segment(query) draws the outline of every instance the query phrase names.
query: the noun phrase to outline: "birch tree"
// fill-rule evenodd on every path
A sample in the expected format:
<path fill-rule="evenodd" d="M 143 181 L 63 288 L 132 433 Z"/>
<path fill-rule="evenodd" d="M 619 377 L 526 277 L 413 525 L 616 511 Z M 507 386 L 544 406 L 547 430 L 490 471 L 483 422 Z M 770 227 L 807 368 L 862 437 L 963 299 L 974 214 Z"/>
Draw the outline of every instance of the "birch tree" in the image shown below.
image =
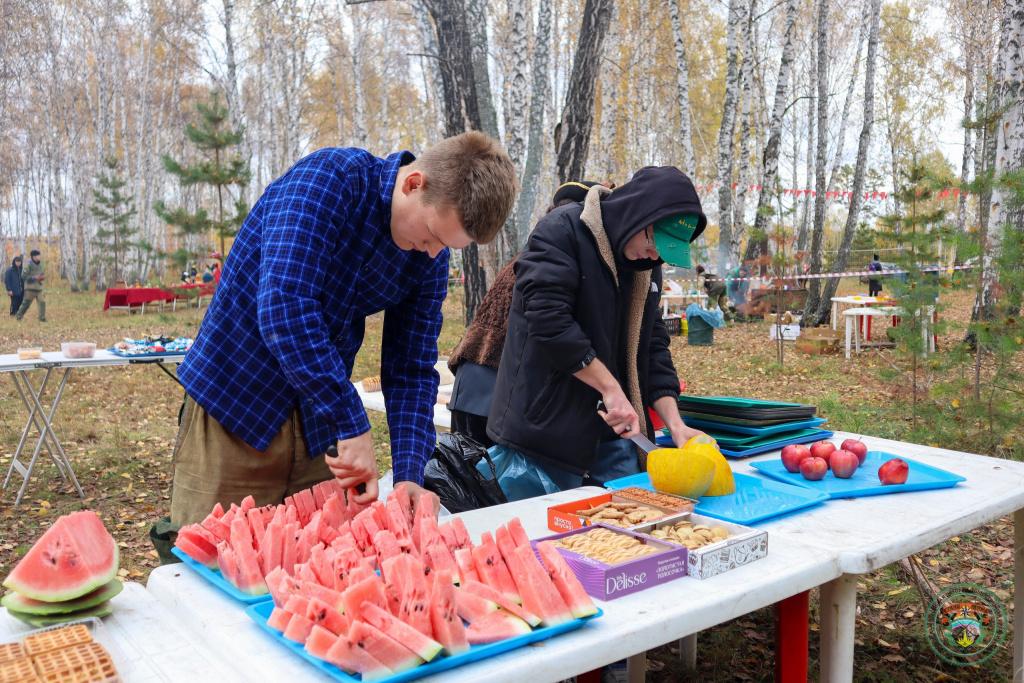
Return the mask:
<path fill-rule="evenodd" d="M 741 118 L 739 164 L 737 175 L 738 179 L 736 192 L 733 225 L 729 246 L 729 263 L 736 263 L 739 255 L 740 245 L 746 233 L 746 199 L 749 182 L 751 127 L 754 95 L 756 88 L 753 82 L 754 76 L 754 18 L 757 6 L 757 0 L 751 0 L 744 26 L 744 35 L 743 40 L 744 50 L 740 81 L 740 99 L 742 103 Z"/>
<path fill-rule="evenodd" d="M 832 272 L 842 272 L 846 269 L 862 206 L 867 166 L 867 157 L 871 142 L 872 129 L 874 122 L 874 85 L 879 37 L 879 30 L 881 11 L 881 0 L 871 0 L 868 9 L 869 24 L 865 73 L 863 115 L 849 208 L 844 227 L 842 240 Z M 824 293 L 812 318 L 812 324 L 820 324 L 827 321 L 831 311 L 831 299 L 835 294 L 840 278 L 832 278 L 827 281 Z"/>
<path fill-rule="evenodd" d="M 798 9 L 797 0 L 787 0 L 782 54 L 777 78 L 768 137 L 763 157 L 763 179 L 755 216 L 754 233 L 748 243 L 744 260 L 751 260 L 767 254 L 767 233 L 769 217 L 779 192 L 779 163 L 782 133 L 782 124 L 787 104 L 787 93 L 792 67 L 794 47 L 794 30 Z"/>
<path fill-rule="evenodd" d="M 826 213 L 826 201 L 827 181 L 826 176 L 828 116 L 828 68 L 829 64 L 828 45 L 828 22 L 829 0 L 818 0 L 818 7 L 816 37 L 817 66 L 816 75 L 817 97 L 817 127 L 818 133 L 815 166 L 815 187 L 814 220 L 811 244 L 811 273 L 820 273 L 823 261 L 823 242 Z M 811 282 L 805 310 L 817 310 L 820 293 L 820 280 L 814 278 Z"/>
<path fill-rule="evenodd" d="M 717 171 L 718 193 L 719 247 L 719 269 L 723 268 L 729 259 L 729 251 L 732 240 L 732 194 L 733 144 L 736 104 L 739 89 L 738 48 L 739 35 L 742 31 L 746 15 L 742 6 L 744 0 L 729 0 L 726 47 L 726 63 L 725 91 L 722 107 L 722 119 L 718 139 L 718 158 Z"/>
<path fill-rule="evenodd" d="M 676 64 L 676 97 L 679 114 L 679 140 L 682 147 L 682 159 L 684 166 L 684 171 L 692 177 L 696 172 L 696 163 L 691 134 L 691 118 L 689 98 L 689 70 L 686 54 L 686 40 L 683 34 L 680 18 L 680 0 L 667 0 L 673 34 L 673 41 Z"/>
<path fill-rule="evenodd" d="M 564 107 L 561 119 L 555 130 L 556 147 L 558 151 L 556 165 L 559 182 L 583 178 L 589 147 L 593 120 L 594 96 L 604 44 L 608 31 L 615 0 L 587 0 L 583 12 L 578 41 Z"/>

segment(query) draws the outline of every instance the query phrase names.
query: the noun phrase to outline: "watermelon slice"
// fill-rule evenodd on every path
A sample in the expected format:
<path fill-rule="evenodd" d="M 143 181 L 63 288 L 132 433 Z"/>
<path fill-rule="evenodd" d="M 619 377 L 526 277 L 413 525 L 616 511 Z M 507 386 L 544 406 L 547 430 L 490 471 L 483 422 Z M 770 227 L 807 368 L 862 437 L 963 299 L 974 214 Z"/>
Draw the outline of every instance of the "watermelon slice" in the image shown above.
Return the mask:
<path fill-rule="evenodd" d="M 414 668 L 424 661 L 402 644 L 396 641 L 371 625 L 361 621 L 352 622 L 348 635 L 349 644 L 354 648 L 361 648 L 390 669 L 396 673 Z"/>
<path fill-rule="evenodd" d="M 513 565 L 518 587 L 523 598 L 523 605 L 531 612 L 538 615 L 546 626 L 552 626 L 570 621 L 574 618 L 565 601 L 561 596 L 529 545 L 517 547 L 512 554 Z"/>
<path fill-rule="evenodd" d="M 249 595 L 262 595 L 268 593 L 268 588 L 263 578 L 256 552 L 253 547 L 250 527 L 244 516 L 237 516 L 231 523 L 230 545 L 237 562 L 237 573 L 234 584 L 240 591 Z"/>
<path fill-rule="evenodd" d="M 239 506 L 242 513 L 246 513 L 247 511 L 256 507 L 254 499 L 252 495 L 246 495 L 242 500 Z"/>
<path fill-rule="evenodd" d="M 294 614 L 305 614 L 308 608 L 310 598 L 299 594 L 292 594 L 285 604 L 284 609 Z"/>
<path fill-rule="evenodd" d="M 376 551 L 378 566 L 383 566 L 383 562 L 388 558 L 403 554 L 398 541 L 394 534 L 389 529 L 382 529 L 375 534 L 373 538 L 373 545 Z"/>
<path fill-rule="evenodd" d="M 363 617 L 365 621 L 409 649 L 424 661 L 432 661 L 443 649 L 441 644 L 400 620 L 393 615 L 371 603 L 363 603 Z"/>
<path fill-rule="evenodd" d="M 482 535 L 481 544 L 472 549 L 475 567 L 482 580 L 515 602 L 522 603 L 521 598 L 509 569 L 502 558 L 498 548 L 490 534 L 486 532 Z"/>
<path fill-rule="evenodd" d="M 410 496 L 406 487 L 396 487 L 389 497 L 394 499 L 404 513 L 406 519 L 411 530 L 414 522 L 414 512 Z"/>
<path fill-rule="evenodd" d="M 281 607 L 274 607 L 267 621 L 268 625 L 277 630 L 283 632 L 287 627 L 293 615 L 292 613 Z"/>
<path fill-rule="evenodd" d="M 212 513 L 199 524 L 208 531 L 219 541 L 223 541 L 229 539 L 230 530 L 229 525 L 225 522 L 226 514 L 219 517 L 215 517 Z"/>
<path fill-rule="evenodd" d="M 7 609 L 27 614 L 44 615 L 76 612 L 94 607 L 108 601 L 121 592 L 123 585 L 119 580 L 114 579 L 103 586 L 83 596 L 68 601 L 58 602 L 45 602 L 26 597 L 16 592 L 9 592 L 0 600 L 0 604 Z"/>
<path fill-rule="evenodd" d="M 37 615 L 8 610 L 9 615 L 35 628 L 42 628 L 92 617 L 100 618 L 108 616 L 113 612 L 109 603 L 104 603 L 97 606 L 76 612 L 64 614 Z"/>
<path fill-rule="evenodd" d="M 349 586 L 343 593 L 343 600 L 345 604 L 345 613 L 353 621 L 361 618 L 363 602 L 368 602 L 375 604 L 383 609 L 388 610 L 388 602 L 383 583 L 377 575 L 373 574 L 359 582 Z"/>
<path fill-rule="evenodd" d="M 561 596 L 568 606 L 573 616 L 577 618 L 583 618 L 597 613 L 597 608 L 564 558 L 551 541 L 546 541 L 539 544 L 539 552 L 551 580 Z"/>
<path fill-rule="evenodd" d="M 188 525 L 180 529 L 174 544 L 194 560 L 210 568 L 217 568 L 217 554 L 216 543 L 211 542 L 212 534 L 199 525 Z"/>
<path fill-rule="evenodd" d="M 115 578 L 119 564 L 118 546 L 95 512 L 84 510 L 58 518 L 13 569 L 2 584 L 26 597 L 45 602 L 60 602 L 78 598 L 106 584 Z"/>
<path fill-rule="evenodd" d="M 340 612 L 344 612 L 344 602 L 342 593 L 314 582 L 308 581 L 301 581 L 299 591 L 303 596 L 311 599 L 316 598 L 324 602 Z"/>
<path fill-rule="evenodd" d="M 293 614 L 283 634 L 284 638 L 300 643 L 304 643 L 312 630 L 314 623 L 301 614 Z"/>
<path fill-rule="evenodd" d="M 339 529 L 346 518 L 344 504 L 340 496 L 334 494 L 327 499 L 321 509 L 323 522 L 327 526 L 335 529 Z"/>
<path fill-rule="evenodd" d="M 425 564 L 434 572 L 445 571 L 449 573 L 457 583 L 459 579 L 458 572 L 458 567 L 450 551 L 443 541 L 439 541 L 435 539 L 422 548 L 423 560 Z"/>
<path fill-rule="evenodd" d="M 471 592 L 483 598 L 496 603 L 503 609 L 511 613 L 529 623 L 532 627 L 536 627 L 541 623 L 541 619 L 537 616 L 518 604 L 510 600 L 501 593 L 489 586 L 480 582 L 470 580 L 466 580 L 460 585 L 460 590 Z"/>
<path fill-rule="evenodd" d="M 457 545 L 458 548 L 462 548 L 471 549 L 473 545 L 463 520 L 459 517 L 455 517 L 449 523 L 455 532 Z"/>
<path fill-rule="evenodd" d="M 388 520 L 388 528 L 395 536 L 400 546 L 407 552 L 415 546 L 412 540 L 412 531 L 404 512 L 396 499 L 390 496 L 386 504 L 386 509 Z"/>
<path fill-rule="evenodd" d="M 338 638 L 332 647 L 327 651 L 325 660 L 348 672 L 361 674 L 362 681 L 375 681 L 389 676 L 394 672 L 362 648 L 350 646 L 347 638 Z"/>
<path fill-rule="evenodd" d="M 477 594 L 465 589 L 460 588 L 455 590 L 455 599 L 457 612 L 460 617 L 471 624 L 481 619 L 485 616 L 499 609 L 499 605 L 491 600 L 482 597 Z"/>
<path fill-rule="evenodd" d="M 491 613 L 476 621 L 472 622 L 466 630 L 466 636 L 469 644 L 485 644 L 516 637 L 531 632 L 531 628 L 527 623 L 515 616 L 506 612 L 499 611 Z"/>
<path fill-rule="evenodd" d="M 444 571 L 434 573 L 433 591 L 431 597 L 430 614 L 434 637 L 450 655 L 456 655 L 468 650 L 469 646 L 464 625 L 457 612 L 455 597 L 455 588 L 453 584 L 451 575 Z"/>
<path fill-rule="evenodd" d="M 321 659 L 325 659 L 330 648 L 334 646 L 338 639 L 338 635 L 332 633 L 328 630 L 319 625 L 314 625 L 310 633 L 305 642 L 305 649 L 312 655 Z"/>
<path fill-rule="evenodd" d="M 470 547 L 464 547 L 456 550 L 453 555 L 457 565 L 460 583 L 468 580 L 481 581 L 481 578 L 476 571 L 472 555 L 472 551 Z"/>
<path fill-rule="evenodd" d="M 238 571 L 237 560 L 233 551 L 227 541 L 221 541 L 218 545 L 218 564 L 221 574 L 227 581 L 233 585 L 237 585 L 238 579 Z"/>
<path fill-rule="evenodd" d="M 349 620 L 338 610 L 320 599 L 314 597 L 309 600 L 305 616 L 316 625 L 322 626 L 336 635 L 343 635 L 348 632 L 349 624 Z"/>
<path fill-rule="evenodd" d="M 430 612 L 430 600 L 431 590 L 424 574 L 422 563 L 405 554 L 409 561 L 404 566 L 406 570 L 405 574 L 401 580 L 403 589 L 399 618 L 425 635 L 433 636 L 433 629 Z"/>
<path fill-rule="evenodd" d="M 447 524 L 439 525 L 438 530 L 446 546 L 450 552 L 454 552 L 459 546 L 457 535 L 450 523 L 445 523 Z"/>

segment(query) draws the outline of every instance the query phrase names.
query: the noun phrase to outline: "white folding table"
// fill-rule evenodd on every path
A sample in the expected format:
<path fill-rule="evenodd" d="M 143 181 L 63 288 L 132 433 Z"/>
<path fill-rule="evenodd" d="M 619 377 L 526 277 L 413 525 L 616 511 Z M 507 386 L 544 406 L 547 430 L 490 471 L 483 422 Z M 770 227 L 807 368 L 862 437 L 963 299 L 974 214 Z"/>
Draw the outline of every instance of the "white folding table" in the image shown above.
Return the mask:
<path fill-rule="evenodd" d="M 20 504 L 40 454 L 45 448 L 63 481 L 72 483 L 79 496 L 85 497 L 68 457 L 53 427 L 53 421 L 73 369 L 140 364 L 155 364 L 173 377 L 163 364 L 180 363 L 184 358 L 184 353 L 132 358 L 117 355 L 105 350 L 97 350 L 93 358 L 72 359 L 64 357 L 61 352 L 44 352 L 40 359 L 20 360 L 15 353 L 0 355 L 0 373 L 9 373 L 28 415 L 21 436 L 12 456 L 11 462 L 0 490 L 5 490 L 16 471 L 23 479 L 13 505 Z M 25 462 L 20 461 L 33 427 L 37 433 L 36 443 L 29 459 Z M 45 394 L 55 370 L 58 376 L 57 387 L 47 407 L 45 403 Z M 43 371 L 42 381 L 36 386 L 31 382 L 30 375 L 31 371 Z"/>

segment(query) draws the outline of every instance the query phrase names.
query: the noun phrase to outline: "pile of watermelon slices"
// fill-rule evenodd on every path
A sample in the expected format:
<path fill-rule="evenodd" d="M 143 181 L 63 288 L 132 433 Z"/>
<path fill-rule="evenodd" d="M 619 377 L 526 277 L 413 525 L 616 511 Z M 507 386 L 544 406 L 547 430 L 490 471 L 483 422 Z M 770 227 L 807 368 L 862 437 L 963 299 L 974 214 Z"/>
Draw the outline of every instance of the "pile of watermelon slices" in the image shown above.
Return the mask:
<path fill-rule="evenodd" d="M 116 577 L 119 564 L 119 548 L 95 512 L 84 510 L 60 517 L 36 542 L 5 579 L 3 585 L 11 590 L 0 601 L 12 616 L 34 627 L 43 627 L 89 617 L 102 617 L 110 614 L 109 600 L 121 592 L 122 584 Z"/>
<path fill-rule="evenodd" d="M 271 508 L 255 508 L 249 500 L 224 512 L 216 508 L 203 523 L 179 531 L 178 547 L 201 563 L 219 566 L 225 577 L 244 591 L 269 590 L 275 604 L 267 623 L 313 655 L 370 681 L 404 671 L 444 655 L 465 653 L 472 645 L 498 641 L 596 614 L 597 609 L 558 550 L 551 543 L 541 543 L 535 553 L 518 518 L 483 535 L 475 546 L 460 518 L 438 525 L 436 511 L 421 505 L 413 514 L 411 502 L 401 488 L 392 492 L 387 499 L 360 508 L 330 481 Z"/>

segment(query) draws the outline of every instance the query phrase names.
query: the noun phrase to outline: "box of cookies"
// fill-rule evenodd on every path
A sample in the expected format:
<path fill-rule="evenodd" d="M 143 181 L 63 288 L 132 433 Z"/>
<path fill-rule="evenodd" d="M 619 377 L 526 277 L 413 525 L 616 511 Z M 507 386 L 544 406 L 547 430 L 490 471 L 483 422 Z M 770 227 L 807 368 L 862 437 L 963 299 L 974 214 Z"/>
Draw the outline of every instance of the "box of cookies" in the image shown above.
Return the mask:
<path fill-rule="evenodd" d="M 548 527 L 553 531 L 568 531 L 598 524 L 624 528 L 632 528 L 668 518 L 693 509 L 695 501 L 677 497 L 670 507 L 666 507 L 628 498 L 617 491 L 554 506 L 548 508 Z"/>
<path fill-rule="evenodd" d="M 635 531 L 663 541 L 682 545 L 688 549 L 687 564 L 687 574 L 698 579 L 705 579 L 765 557 L 767 553 L 768 536 L 766 531 L 726 522 L 697 514 L 690 513 L 683 516 L 637 527 Z"/>
<path fill-rule="evenodd" d="M 684 547 L 620 528 L 596 524 L 530 542 L 535 546 L 550 541 L 565 558 L 587 592 L 599 600 L 613 600 L 686 575 L 688 550 Z"/>

